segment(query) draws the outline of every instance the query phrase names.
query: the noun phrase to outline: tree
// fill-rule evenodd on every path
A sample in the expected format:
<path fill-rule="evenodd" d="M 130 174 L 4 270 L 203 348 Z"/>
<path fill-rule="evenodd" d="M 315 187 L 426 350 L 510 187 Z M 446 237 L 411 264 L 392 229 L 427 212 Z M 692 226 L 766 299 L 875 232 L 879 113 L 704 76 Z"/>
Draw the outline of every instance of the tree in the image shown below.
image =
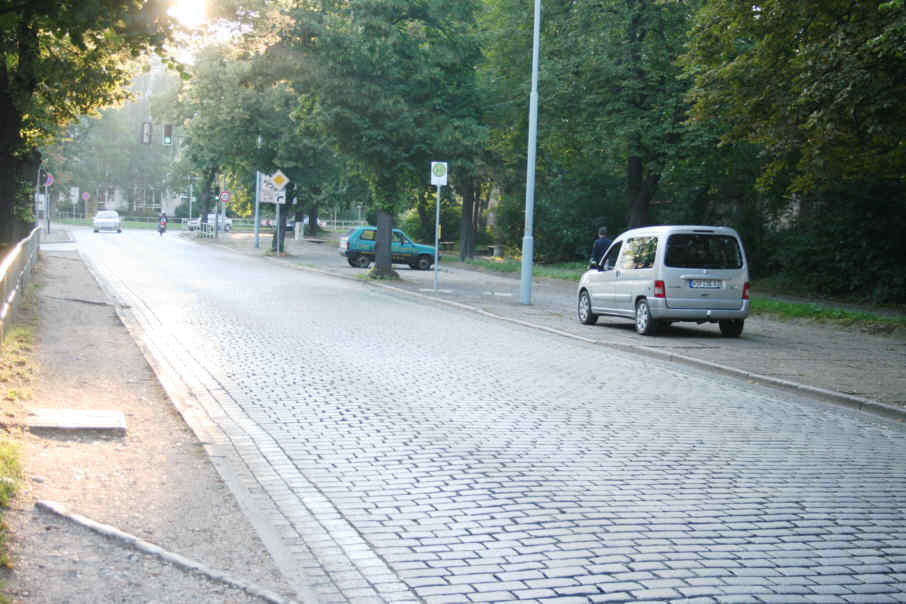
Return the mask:
<path fill-rule="evenodd" d="M 164 45 L 173 37 L 174 25 L 166 14 L 167 1 L 134 2 L 129 0 L 105 0 L 89 3 L 72 0 L 0 0 L 0 38 L 4 41 L 0 53 L 0 221 L 0 241 L 10 241 L 20 238 L 28 228 L 31 212 L 30 190 L 42 158 L 36 148 L 55 133 L 59 127 L 92 110 L 122 101 L 127 95 L 122 86 L 131 76 L 135 58 L 153 50 L 165 56 Z"/>
<path fill-rule="evenodd" d="M 535 255 L 550 260 L 587 258 L 598 227 L 605 224 L 613 230 L 650 223 L 649 207 L 658 193 L 663 172 L 669 168 L 670 150 L 683 143 L 687 83 L 676 78 L 681 72 L 674 62 L 683 47 L 690 11 L 684 3 L 604 0 L 551 0 L 544 3 L 541 25 L 541 52 L 539 68 L 539 118 L 537 168 L 535 184 Z M 494 169 L 502 200 L 496 212 L 498 239 L 509 245 L 518 245 L 524 216 L 523 208 L 531 50 L 531 13 L 517 0 L 488 0 L 482 19 L 483 28 L 489 32 L 485 50 L 487 60 L 482 69 L 483 80 L 493 92 L 489 121 L 493 125 L 490 149 L 499 157 Z"/>
<path fill-rule="evenodd" d="M 469 115 L 469 103 L 461 103 L 471 84 L 465 72 L 472 70 L 479 57 L 474 40 L 466 35 L 473 9 L 472 1 L 450 3 L 437 0 L 354 0 L 344 3 L 322 2 L 315 6 L 299 7 L 290 12 L 294 24 L 281 44 L 270 52 L 289 54 L 299 67 L 292 77 L 295 88 L 317 95 L 323 126 L 336 141 L 338 149 L 361 165 L 370 183 L 378 214 L 375 274 L 384 275 L 391 273 L 390 242 L 393 214 L 405 204 L 408 189 L 427 186 L 429 162 L 445 151 L 436 143 L 443 126 L 454 129 L 454 121 Z"/>
<path fill-rule="evenodd" d="M 576 2 L 559 2 L 549 8 L 551 27 L 545 41 L 549 63 L 548 76 L 556 78 L 549 96 L 546 123 L 557 126 L 547 136 L 555 148 L 583 162 L 610 162 L 623 167 L 626 184 L 627 222 L 630 227 L 650 224 L 649 207 L 656 193 L 666 162 L 666 150 L 680 143 L 686 106 L 684 100 L 686 84 L 677 78 L 679 70 L 675 62 L 683 47 L 690 12 L 686 4 L 674 2 L 650 2 L 645 0 L 605 1 L 580 0 Z"/>
<path fill-rule="evenodd" d="M 46 166 L 55 176 L 55 185 L 61 190 L 71 186 L 88 193 L 98 202 L 113 199 L 118 190 L 131 202 L 162 196 L 168 188 L 186 181 L 173 182 L 171 168 L 178 145 L 165 146 L 161 144 L 162 120 L 153 118 L 153 114 L 159 111 L 157 99 L 161 99 L 161 106 L 166 107 L 178 85 L 179 78 L 162 70 L 155 69 L 139 76 L 128 90 L 138 98 L 120 107 L 102 109 L 97 117 L 83 117 L 60 130 L 52 145 L 42 148 Z M 142 124 L 151 118 L 153 122 L 152 144 L 143 144 L 140 135 Z M 154 95 L 144 94 L 152 90 Z"/>
<path fill-rule="evenodd" d="M 855 182 L 873 179 L 900 180 L 906 168 L 906 52 L 906 13 L 902 1 L 791 3 L 774 0 L 747 5 L 727 0 L 706 3 L 696 16 L 688 53 L 684 56 L 685 73 L 693 79 L 693 119 L 700 121 L 722 118 L 728 126 L 722 141 L 747 140 L 762 147 L 768 159 L 761 175 L 764 186 L 789 174 L 791 191 L 804 192 L 832 187 L 843 181 Z"/>

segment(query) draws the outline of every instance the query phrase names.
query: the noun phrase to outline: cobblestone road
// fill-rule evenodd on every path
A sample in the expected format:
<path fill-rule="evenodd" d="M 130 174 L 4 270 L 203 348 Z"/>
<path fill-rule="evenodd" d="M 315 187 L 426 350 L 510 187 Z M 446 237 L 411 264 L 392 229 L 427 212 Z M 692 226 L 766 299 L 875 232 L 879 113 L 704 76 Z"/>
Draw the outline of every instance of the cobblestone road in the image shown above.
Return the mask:
<path fill-rule="evenodd" d="M 305 602 L 556 602 L 673 601 L 718 602 L 906 602 L 906 429 L 893 422 L 697 371 L 410 300 L 352 282 L 323 277 L 169 237 L 135 231 L 114 239 L 76 230 L 80 248 L 122 304 L 133 329 L 161 365 L 164 385 L 177 392 L 176 374 L 186 389 L 180 403 L 205 412 L 212 427 L 201 437 L 223 442 L 235 477 L 231 484 Z"/>

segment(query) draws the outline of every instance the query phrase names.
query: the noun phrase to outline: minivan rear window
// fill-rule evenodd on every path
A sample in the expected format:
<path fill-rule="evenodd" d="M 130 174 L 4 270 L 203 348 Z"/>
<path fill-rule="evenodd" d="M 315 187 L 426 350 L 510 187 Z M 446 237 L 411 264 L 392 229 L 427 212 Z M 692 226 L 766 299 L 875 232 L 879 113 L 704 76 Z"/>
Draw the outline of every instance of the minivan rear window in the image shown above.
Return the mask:
<path fill-rule="evenodd" d="M 738 269 L 743 267 L 743 261 L 742 252 L 736 238 L 728 235 L 710 234 L 673 234 L 668 238 L 665 259 L 666 266 L 684 268 L 719 269 Z"/>

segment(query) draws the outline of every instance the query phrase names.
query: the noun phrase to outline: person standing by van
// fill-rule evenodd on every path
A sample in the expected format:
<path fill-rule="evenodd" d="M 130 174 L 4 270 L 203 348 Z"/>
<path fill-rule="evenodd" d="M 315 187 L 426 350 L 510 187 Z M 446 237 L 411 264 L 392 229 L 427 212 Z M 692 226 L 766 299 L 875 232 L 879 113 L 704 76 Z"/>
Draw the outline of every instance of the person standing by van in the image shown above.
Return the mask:
<path fill-rule="evenodd" d="M 605 226 L 601 226 L 598 230 L 598 235 L 593 244 L 592 256 L 591 261 L 594 264 L 598 264 L 606 251 L 613 241 L 608 236 L 608 228 Z"/>

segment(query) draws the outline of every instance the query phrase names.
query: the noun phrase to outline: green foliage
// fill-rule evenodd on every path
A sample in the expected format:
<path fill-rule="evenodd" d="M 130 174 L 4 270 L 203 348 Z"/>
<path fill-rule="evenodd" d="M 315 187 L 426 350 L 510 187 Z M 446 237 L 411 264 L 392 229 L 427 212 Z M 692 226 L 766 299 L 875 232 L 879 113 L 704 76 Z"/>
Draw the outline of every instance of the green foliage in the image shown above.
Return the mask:
<path fill-rule="evenodd" d="M 86 204 L 79 197 L 75 208 L 78 214 L 91 215 L 90 207 L 113 197 L 119 190 L 132 211 L 137 201 L 150 208 L 165 195 L 168 189 L 187 190 L 187 181 L 181 176 L 177 181 L 171 168 L 175 157 L 179 150 L 179 135 L 173 145 L 167 146 L 160 144 L 165 119 L 162 115 L 153 115 L 154 108 L 147 95 L 142 97 L 121 107 L 106 109 L 93 117 L 85 117 L 71 124 L 55 139 L 54 143 L 42 150 L 47 169 L 55 175 L 55 191 L 68 193 L 69 187 L 76 187 L 93 198 Z M 149 90 L 156 96 L 173 97 L 180 79 L 174 74 L 159 69 L 137 76 L 129 90 L 136 94 Z M 152 144 L 142 144 L 140 135 L 142 124 L 149 119 L 152 115 Z M 68 197 L 57 202 L 58 207 L 73 208 Z"/>
<path fill-rule="evenodd" d="M 572 263 L 541 264 L 534 263 L 532 273 L 534 277 L 551 278 L 577 282 L 581 276 L 587 269 L 587 262 L 576 262 Z M 474 258 L 466 262 L 473 266 L 485 270 L 512 274 L 521 272 L 521 261 L 507 258 L 502 260 L 494 259 Z"/>
<path fill-rule="evenodd" d="M 428 225 L 424 224 L 415 208 L 409 210 L 402 214 L 399 227 L 416 241 L 433 244 L 435 236 L 434 229 L 436 221 L 436 195 L 431 203 L 424 207 L 426 213 L 430 218 Z M 459 235 L 459 207 L 441 200 L 441 241 L 454 241 Z"/>
<path fill-rule="evenodd" d="M 23 194 L 24 185 L 34 182 L 41 159 L 35 148 L 53 138 L 60 127 L 87 113 L 123 101 L 128 95 L 123 86 L 134 73 L 137 57 L 152 51 L 165 55 L 165 46 L 174 33 L 174 25 L 166 14 L 166 0 L 139 2 L 128 0 L 107 0 L 103 2 L 14 2 L 2 0 L 0 4 L 0 121 L 0 214 L 10 218 L 0 223 L 0 241 L 19 237 L 26 228 L 27 212 L 20 209 L 32 205 L 31 197 Z"/>
<path fill-rule="evenodd" d="M 330 132 L 340 150 L 356 160 L 370 184 L 377 208 L 393 213 L 405 205 L 406 190 L 426 182 L 430 161 L 452 151 L 438 144 L 439 138 L 451 144 L 455 141 L 474 144 L 472 134 L 477 132 L 471 100 L 476 90 L 470 79 L 481 53 L 469 32 L 473 2 L 450 3 L 433 1 L 396 0 L 391 2 L 357 1 L 316 8 L 302 6 L 294 10 L 295 27 L 285 41 L 272 52 L 290 53 L 300 64 L 292 79 L 296 89 L 316 93 L 319 107 L 317 115 L 324 129 Z"/>
<path fill-rule="evenodd" d="M 0 506 L 4 507 L 8 507 L 9 502 L 15 494 L 18 488 L 18 483 L 22 476 L 22 471 L 18 445 L 14 442 L 3 438 L 0 442 Z"/>
<path fill-rule="evenodd" d="M 600 226 L 607 226 L 612 234 L 620 233 L 625 225 L 624 202 L 617 198 L 619 183 L 616 177 L 605 174 L 593 174 L 584 178 L 578 175 L 574 178 L 564 176 L 556 179 L 551 183 L 544 181 L 536 192 L 534 218 L 534 255 L 541 262 L 557 262 L 567 260 L 586 260 L 590 257 L 592 245 Z M 521 248 L 524 232 L 525 198 L 517 195 L 504 195 L 495 211 L 496 224 L 493 235 L 496 242 L 512 247 Z"/>
<path fill-rule="evenodd" d="M 879 185 L 851 186 L 833 193 L 801 199 L 802 214 L 795 227 L 781 232 L 777 238 L 771 260 L 777 270 L 779 283 L 788 282 L 819 295 L 839 295 L 880 303 L 906 300 L 906 275 L 901 264 L 906 256 L 906 241 L 901 234 L 906 231 L 906 187 L 898 184 Z"/>
<path fill-rule="evenodd" d="M 906 116 L 906 63 L 903 52 L 906 27 L 906 12 L 901 2 L 847 2 L 840 0 L 817 3 L 791 3 L 778 0 L 748 4 L 725 0 L 707 2 L 697 15 L 688 54 L 684 58 L 685 72 L 695 83 L 691 97 L 694 102 L 694 120 L 726 120 L 725 142 L 747 140 L 762 146 L 769 161 L 762 170 L 762 183 L 768 185 L 785 172 L 792 177 L 791 190 L 803 193 L 832 188 L 840 181 L 859 182 L 901 178 L 906 166 L 906 143 L 902 126 Z"/>
<path fill-rule="evenodd" d="M 804 319 L 865 328 L 875 331 L 882 331 L 886 328 L 906 327 L 906 318 L 899 316 L 885 316 L 867 312 L 847 310 L 816 303 L 808 303 L 790 302 L 753 296 L 751 303 L 753 314 L 766 314 L 788 319 Z"/>

